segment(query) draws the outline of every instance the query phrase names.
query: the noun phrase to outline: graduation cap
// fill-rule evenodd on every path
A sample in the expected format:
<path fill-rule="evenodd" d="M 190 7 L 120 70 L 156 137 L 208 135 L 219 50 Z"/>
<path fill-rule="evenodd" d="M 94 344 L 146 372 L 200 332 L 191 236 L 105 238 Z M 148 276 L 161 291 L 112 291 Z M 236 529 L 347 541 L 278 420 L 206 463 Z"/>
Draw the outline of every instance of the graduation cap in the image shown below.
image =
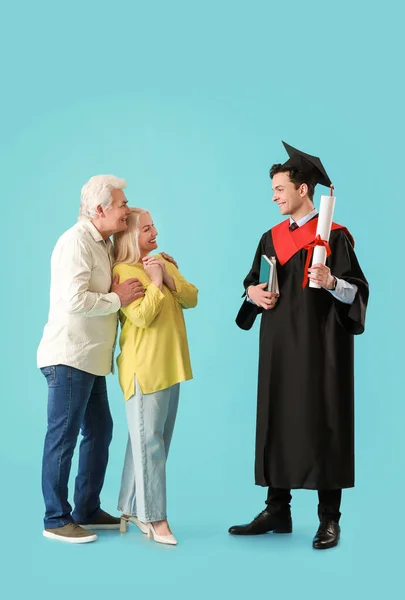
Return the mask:
<path fill-rule="evenodd" d="M 300 171 L 311 175 L 311 178 L 315 184 L 318 183 L 327 187 L 332 187 L 332 184 L 319 158 L 305 153 L 289 145 L 283 141 L 283 144 L 289 156 L 289 160 L 283 164 L 283 167 L 288 167 L 295 168 Z"/>

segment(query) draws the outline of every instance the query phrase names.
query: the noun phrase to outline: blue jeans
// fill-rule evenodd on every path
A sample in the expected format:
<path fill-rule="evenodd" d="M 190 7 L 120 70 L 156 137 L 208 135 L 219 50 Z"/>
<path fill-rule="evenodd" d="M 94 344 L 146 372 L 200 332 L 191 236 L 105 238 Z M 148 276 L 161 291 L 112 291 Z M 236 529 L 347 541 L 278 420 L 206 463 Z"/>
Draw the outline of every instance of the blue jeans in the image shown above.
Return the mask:
<path fill-rule="evenodd" d="M 81 523 L 89 522 L 100 510 L 100 493 L 103 485 L 108 459 L 108 451 L 112 436 L 113 426 L 108 401 L 105 377 L 93 375 L 75 368 L 63 365 L 48 366 L 41 369 L 48 382 L 48 424 L 44 449 L 42 469 L 42 488 L 46 510 L 44 522 L 45 528 L 56 528 L 61 527 L 73 521 Z M 75 481 L 74 503 L 75 511 L 71 514 L 72 508 L 68 501 L 68 483 L 73 455 L 80 429 L 83 437 L 80 445 L 78 474 Z"/>
<path fill-rule="evenodd" d="M 129 435 L 122 477 L 118 508 L 123 514 L 135 516 L 143 522 L 154 522 L 166 519 L 166 464 L 175 423 L 178 406 L 180 385 L 176 384 L 169 388 L 149 394 L 143 394 L 135 377 L 135 394 L 126 401 L 126 412 L 129 431 Z"/>

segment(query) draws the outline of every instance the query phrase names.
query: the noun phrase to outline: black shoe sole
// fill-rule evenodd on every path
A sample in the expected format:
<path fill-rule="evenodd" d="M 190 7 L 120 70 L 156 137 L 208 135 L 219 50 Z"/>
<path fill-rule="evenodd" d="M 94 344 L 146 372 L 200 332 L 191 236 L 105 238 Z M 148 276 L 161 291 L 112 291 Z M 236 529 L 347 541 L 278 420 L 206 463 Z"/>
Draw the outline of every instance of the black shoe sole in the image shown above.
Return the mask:
<path fill-rule="evenodd" d="M 233 532 L 229 530 L 228 531 L 229 534 L 239 536 L 249 536 L 260 535 L 264 535 L 268 533 L 281 534 L 290 534 L 292 533 L 292 529 L 288 528 L 277 528 L 277 529 L 260 532 Z"/>
<path fill-rule="evenodd" d="M 330 542 L 326 544 L 322 545 L 317 545 L 313 543 L 313 549 L 320 550 L 329 549 L 338 546 L 339 540 L 335 540 L 337 541 Z"/>

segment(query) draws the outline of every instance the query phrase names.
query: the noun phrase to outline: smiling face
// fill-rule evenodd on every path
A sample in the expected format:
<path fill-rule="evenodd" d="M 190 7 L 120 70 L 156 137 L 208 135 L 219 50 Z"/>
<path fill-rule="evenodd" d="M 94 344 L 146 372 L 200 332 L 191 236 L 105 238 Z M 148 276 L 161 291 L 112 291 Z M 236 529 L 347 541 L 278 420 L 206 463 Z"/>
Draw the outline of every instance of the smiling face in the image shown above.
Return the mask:
<path fill-rule="evenodd" d="M 104 209 L 99 205 L 97 208 L 98 214 L 102 224 L 102 229 L 110 235 L 127 230 L 127 219 L 131 212 L 127 205 L 128 202 L 123 191 L 119 189 L 112 189 L 112 203 L 110 208 Z"/>
<path fill-rule="evenodd" d="M 138 243 L 142 258 L 158 247 L 156 240 L 158 233 L 155 227 L 153 222 L 152 217 L 149 213 L 144 213 L 139 216 L 138 231 Z"/>
<path fill-rule="evenodd" d="M 294 183 L 290 179 L 288 172 L 281 172 L 273 175 L 272 188 L 274 192 L 273 197 L 273 201 L 277 203 L 282 215 L 290 215 L 292 216 L 301 210 L 303 204 L 306 200 L 308 189 L 306 184 L 301 184 L 297 190 Z"/>

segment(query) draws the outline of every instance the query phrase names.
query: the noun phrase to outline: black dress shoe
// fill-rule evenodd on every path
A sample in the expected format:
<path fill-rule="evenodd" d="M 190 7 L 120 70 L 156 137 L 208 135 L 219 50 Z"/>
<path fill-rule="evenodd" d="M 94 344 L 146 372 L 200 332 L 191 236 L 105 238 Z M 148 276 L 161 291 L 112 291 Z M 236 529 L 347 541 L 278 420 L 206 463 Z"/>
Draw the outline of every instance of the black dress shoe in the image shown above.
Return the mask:
<path fill-rule="evenodd" d="M 292 522 L 291 515 L 288 513 L 273 514 L 266 509 L 258 515 L 249 524 L 232 526 L 228 530 L 231 535 L 257 535 L 264 534 L 270 531 L 280 534 L 288 533 L 292 533 Z"/>
<path fill-rule="evenodd" d="M 328 549 L 337 546 L 340 536 L 340 526 L 336 521 L 329 519 L 321 519 L 321 521 L 317 532 L 313 540 L 313 549 Z"/>

